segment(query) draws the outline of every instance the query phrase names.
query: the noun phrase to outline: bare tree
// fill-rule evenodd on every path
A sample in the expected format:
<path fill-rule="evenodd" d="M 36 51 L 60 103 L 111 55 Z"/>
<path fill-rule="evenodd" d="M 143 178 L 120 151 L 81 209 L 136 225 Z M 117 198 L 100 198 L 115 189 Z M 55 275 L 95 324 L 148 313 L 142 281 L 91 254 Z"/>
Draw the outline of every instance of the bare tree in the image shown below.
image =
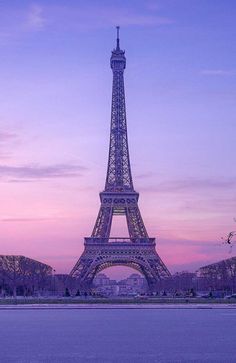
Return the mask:
<path fill-rule="evenodd" d="M 17 288 L 21 288 L 23 292 L 23 295 L 25 295 L 27 290 L 28 293 L 33 293 L 35 289 L 38 291 L 40 291 L 47 287 L 52 274 L 52 268 L 45 264 L 35 260 L 23 256 L 5 255 L 7 256 L 0 255 L 0 279 L 11 288 L 14 298 L 17 294 Z"/>
<path fill-rule="evenodd" d="M 236 282 L 236 257 L 232 257 L 232 258 L 220 261 L 216 263 L 202 267 L 197 271 L 197 275 L 199 279 L 199 285 L 209 288 L 213 289 L 234 290 Z"/>
<path fill-rule="evenodd" d="M 235 243 L 236 231 L 232 231 L 230 232 L 229 232 L 226 238 L 223 238 L 222 236 L 222 238 L 224 242 L 222 243 L 229 245 L 230 247 L 230 251 L 231 253 L 234 243 Z M 234 221 L 236 222 L 236 220 L 234 217 Z"/>

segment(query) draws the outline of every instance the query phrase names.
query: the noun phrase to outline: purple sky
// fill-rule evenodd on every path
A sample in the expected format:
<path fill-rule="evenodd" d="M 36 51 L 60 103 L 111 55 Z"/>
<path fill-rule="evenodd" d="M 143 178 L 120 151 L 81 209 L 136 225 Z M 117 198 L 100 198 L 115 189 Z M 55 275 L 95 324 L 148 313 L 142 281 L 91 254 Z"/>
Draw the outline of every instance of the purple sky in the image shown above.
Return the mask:
<path fill-rule="evenodd" d="M 0 254 L 22 254 L 50 264 L 59 272 L 69 272 L 83 250 L 83 237 L 91 234 L 99 206 L 99 193 L 104 187 L 108 151 L 112 76 L 109 64 L 110 53 L 115 44 L 115 25 L 121 25 L 121 47 L 126 50 L 127 64 L 125 79 L 129 139 L 130 152 L 135 189 L 140 192 L 140 208 L 150 236 L 158 238 L 157 251 L 171 271 L 194 270 L 202 265 L 231 256 L 226 246 L 222 246 L 220 238 L 236 227 L 233 219 L 236 215 L 236 170 L 235 166 L 236 112 L 236 4 L 234 0 L 223 0 L 93 1 L 39 1 L 13 0 L 0 3 L 0 73 L 1 77 L 0 108 L 0 230 Z M 115 221 L 113 232 L 123 234 L 122 220 Z"/>

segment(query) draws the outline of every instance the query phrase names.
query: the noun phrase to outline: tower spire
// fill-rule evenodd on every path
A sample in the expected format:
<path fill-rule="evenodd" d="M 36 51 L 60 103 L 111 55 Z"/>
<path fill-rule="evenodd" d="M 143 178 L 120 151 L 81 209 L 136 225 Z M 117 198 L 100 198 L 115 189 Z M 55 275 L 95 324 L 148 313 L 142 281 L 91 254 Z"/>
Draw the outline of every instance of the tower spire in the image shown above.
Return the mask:
<path fill-rule="evenodd" d="M 119 35 L 120 26 L 116 26 L 117 32 L 116 47 L 116 51 L 117 49 L 119 52 L 120 48 L 119 40 L 120 42 Z"/>

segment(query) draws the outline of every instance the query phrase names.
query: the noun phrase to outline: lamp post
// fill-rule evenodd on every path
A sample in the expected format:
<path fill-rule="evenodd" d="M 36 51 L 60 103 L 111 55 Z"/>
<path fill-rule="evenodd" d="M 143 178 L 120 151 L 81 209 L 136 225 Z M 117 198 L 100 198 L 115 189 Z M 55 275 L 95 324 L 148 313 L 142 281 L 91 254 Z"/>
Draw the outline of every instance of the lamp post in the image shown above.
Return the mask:
<path fill-rule="evenodd" d="M 53 270 L 53 294 L 55 297 L 56 287 L 55 278 L 55 274 L 56 270 L 54 268 Z"/>

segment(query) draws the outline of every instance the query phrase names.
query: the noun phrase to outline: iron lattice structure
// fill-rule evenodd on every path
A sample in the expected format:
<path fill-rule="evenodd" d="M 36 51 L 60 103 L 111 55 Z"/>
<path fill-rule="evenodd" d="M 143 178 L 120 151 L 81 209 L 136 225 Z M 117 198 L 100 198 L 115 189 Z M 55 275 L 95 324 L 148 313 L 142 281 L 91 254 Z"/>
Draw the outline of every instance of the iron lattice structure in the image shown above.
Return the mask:
<path fill-rule="evenodd" d="M 94 276 L 99 272 L 108 267 L 118 265 L 123 265 L 131 267 L 139 271 L 146 277 L 150 290 L 154 290 L 157 283 L 162 278 L 170 276 L 170 273 L 158 255 L 155 249 L 155 239 L 148 236 L 138 205 L 139 194 L 134 190 L 131 171 L 128 144 L 125 100 L 124 79 L 124 70 L 126 66 L 125 52 L 120 49 L 119 38 L 119 26 L 117 32 L 116 48 L 112 52 L 110 63 L 113 74 L 111 118 L 110 140 L 107 173 L 105 187 L 104 191 L 100 193 L 101 206 L 98 215 L 91 237 L 85 239 L 85 248 L 83 253 L 71 272 L 71 276 L 78 278 L 78 283 L 81 288 L 88 288 L 91 286 Z M 113 215 L 125 215 L 129 234 L 129 238 L 111 238 L 110 235 Z"/>

